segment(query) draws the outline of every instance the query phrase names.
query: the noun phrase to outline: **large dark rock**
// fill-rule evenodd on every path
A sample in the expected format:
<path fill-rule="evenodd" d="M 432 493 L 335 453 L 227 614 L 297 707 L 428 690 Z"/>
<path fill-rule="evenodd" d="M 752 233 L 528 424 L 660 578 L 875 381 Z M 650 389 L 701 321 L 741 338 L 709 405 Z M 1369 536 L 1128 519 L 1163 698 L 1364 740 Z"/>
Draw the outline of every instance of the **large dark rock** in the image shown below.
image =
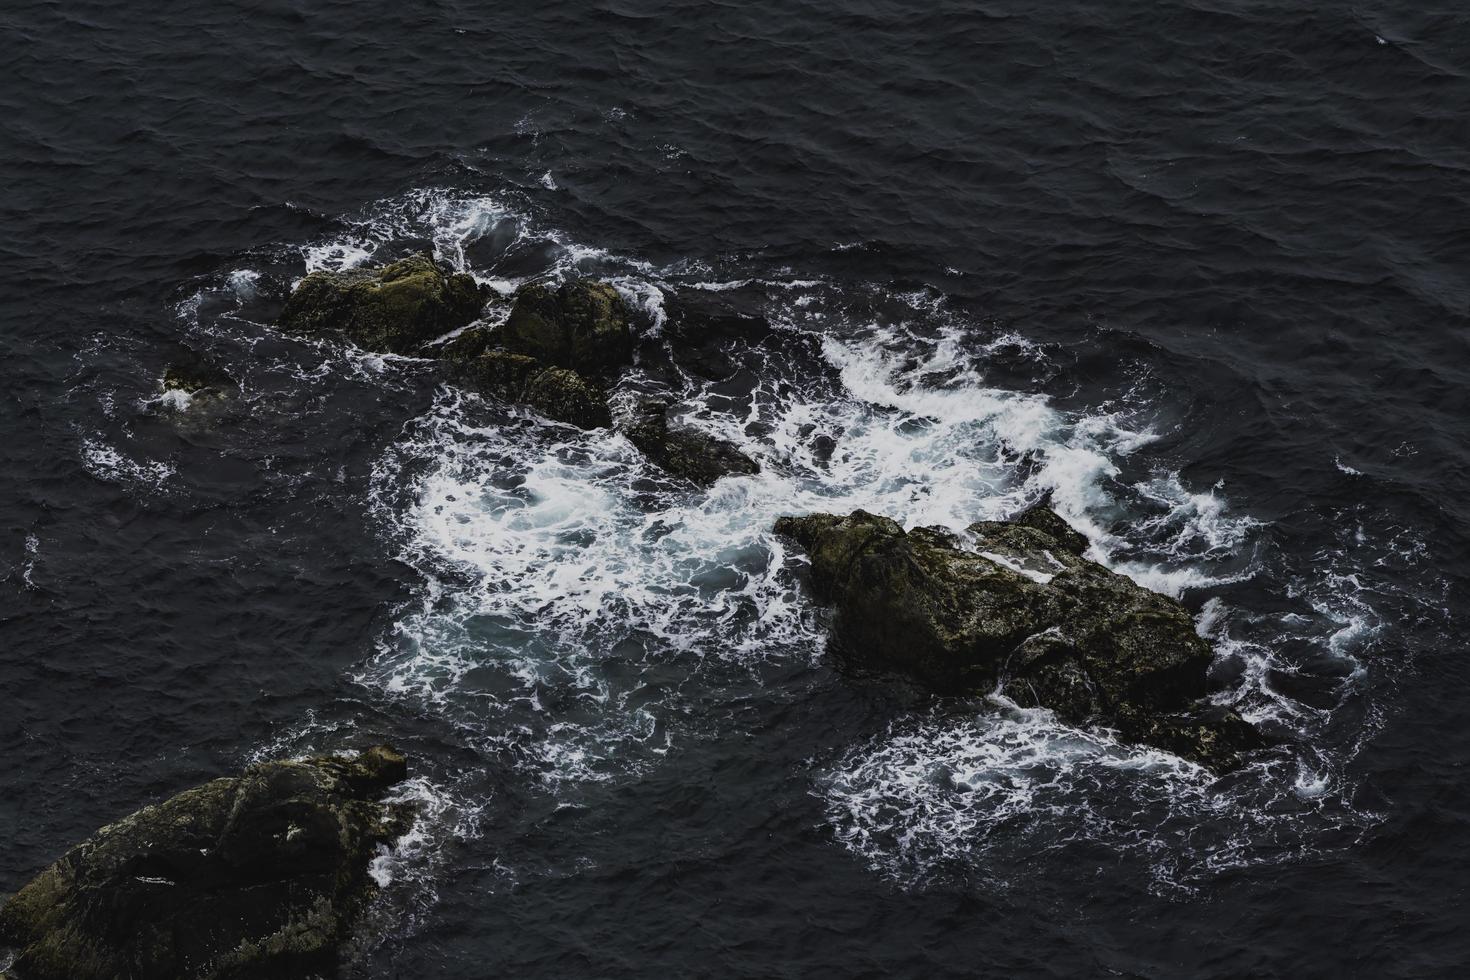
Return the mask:
<path fill-rule="evenodd" d="M 534 357 L 549 364 L 574 370 L 585 375 L 604 374 L 630 362 L 632 354 L 632 336 L 626 306 L 614 287 L 606 283 L 579 278 L 555 286 L 543 282 L 524 285 L 517 291 L 513 308 L 501 331 L 501 343 L 508 350 Z"/>
<path fill-rule="evenodd" d="M 282 330 L 315 334 L 338 333 L 367 350 L 405 354 L 415 353 L 425 343 L 474 321 L 493 291 L 480 287 L 471 276 L 461 273 L 446 275 L 428 255 L 415 255 L 376 269 L 310 273 L 296 287 L 277 321 Z"/>
<path fill-rule="evenodd" d="M 895 521 L 856 510 L 849 516 L 820 515 L 780 518 L 775 530 L 799 542 L 810 556 L 812 588 L 837 606 L 833 636 L 847 653 L 878 665 L 905 670 L 944 694 L 984 694 L 998 689 L 1024 706 L 1045 706 L 1069 722 L 1099 724 L 1118 729 L 1124 738 L 1158 746 L 1221 770 L 1236 765 L 1239 752 L 1261 746 L 1261 737 L 1233 711 L 1197 703 L 1207 693 L 1206 674 L 1213 655 L 1184 606 L 1082 557 L 1089 542 L 1050 509 L 1037 506 L 1012 521 L 978 523 L 970 527 L 968 544 L 941 529 L 918 528 L 906 533 Z"/>
<path fill-rule="evenodd" d="M 600 388 L 570 369 L 551 367 L 529 356 L 503 351 L 490 351 L 481 355 L 451 362 L 450 377 L 473 390 L 502 401 L 526 403 L 548 418 L 588 429 L 610 427 L 612 423 L 606 393 Z"/>
<path fill-rule="evenodd" d="M 406 832 L 413 816 L 406 806 L 377 802 L 387 788 L 406 777 L 405 757 L 382 745 L 355 757 L 264 762 L 237 776 L 217 779 L 107 825 L 34 878 L 0 910 L 0 943 L 20 949 L 12 969 L 19 980 L 171 980 L 175 978 L 299 978 L 336 975 L 339 946 L 348 938 L 356 918 L 377 889 L 368 867 L 378 848 Z"/>
<path fill-rule="evenodd" d="M 661 400 L 648 400 L 639 405 L 633 420 L 622 430 L 629 440 L 657 465 L 665 470 L 707 487 L 726 475 L 747 475 L 759 472 L 758 464 L 732 444 L 687 427 L 671 427 L 668 421 L 669 402 Z"/>

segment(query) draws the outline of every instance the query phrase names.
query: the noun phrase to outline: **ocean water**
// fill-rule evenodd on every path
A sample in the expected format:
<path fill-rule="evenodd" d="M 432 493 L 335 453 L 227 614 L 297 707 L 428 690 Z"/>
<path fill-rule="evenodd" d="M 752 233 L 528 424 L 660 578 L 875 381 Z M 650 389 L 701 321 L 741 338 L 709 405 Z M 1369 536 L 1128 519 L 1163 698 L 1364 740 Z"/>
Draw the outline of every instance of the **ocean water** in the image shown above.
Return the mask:
<path fill-rule="evenodd" d="M 383 897 L 344 972 L 359 977 L 1460 976 L 1469 960 L 1470 684 L 1463 639 L 1470 614 L 1470 164 L 1470 16 L 1455 5 L 1101 2 L 428 4 L 176 4 L 148 16 L 110 3 L 15 1 L 4 8 L 0 366 L 0 894 L 111 818 L 256 759 L 393 742 L 409 754 L 419 825 L 373 865 Z M 1104 563 L 1188 604 L 1215 649 L 1214 692 L 1281 742 L 1226 778 L 998 699 L 940 700 L 891 675 L 853 675 L 826 655 L 828 615 L 803 589 L 803 557 L 769 531 L 780 514 L 867 508 L 913 527 L 1003 517 L 1047 495 Z M 366 266 L 424 248 L 506 293 L 530 277 L 592 275 L 613 281 L 634 309 L 640 355 L 612 397 L 665 394 L 688 423 L 739 444 L 763 470 L 698 491 L 657 472 L 621 436 L 578 431 L 444 385 L 432 363 L 281 335 L 271 325 L 293 283 L 312 269 Z M 161 395 L 160 374 L 186 348 L 206 353 L 238 382 L 223 398 Z"/>

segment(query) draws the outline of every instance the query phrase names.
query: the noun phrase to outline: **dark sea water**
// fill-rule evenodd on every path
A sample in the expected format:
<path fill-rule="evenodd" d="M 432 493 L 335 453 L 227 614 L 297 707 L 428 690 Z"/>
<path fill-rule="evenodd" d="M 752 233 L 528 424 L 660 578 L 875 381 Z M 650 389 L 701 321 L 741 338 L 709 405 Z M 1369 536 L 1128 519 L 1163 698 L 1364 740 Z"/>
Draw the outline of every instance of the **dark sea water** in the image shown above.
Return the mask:
<path fill-rule="evenodd" d="M 113 817 L 259 758 L 394 742 L 411 756 L 420 828 L 374 869 L 388 887 L 347 974 L 357 977 L 1464 976 L 1470 961 L 1470 590 L 1470 10 L 1460 3 L 1071 0 L 1016 2 L 208 3 L 7 2 L 0 11 L 0 692 L 0 894 Z M 864 507 L 916 526 L 1004 516 L 1047 493 L 1110 565 L 1189 604 L 1217 649 L 1216 694 L 1283 742 L 1226 779 L 1002 703 L 936 701 L 892 678 L 847 676 L 824 655 L 826 616 L 802 590 L 799 559 L 768 531 L 778 514 Z M 570 430 L 442 386 L 430 364 L 281 336 L 269 324 L 307 270 L 377 262 L 426 248 L 504 290 L 542 273 L 609 277 L 637 308 L 641 359 L 615 395 L 667 391 L 691 422 L 742 444 L 764 471 L 699 492 L 661 477 L 620 437 Z M 187 347 L 216 359 L 240 384 L 224 401 L 160 397 L 159 375 Z"/>

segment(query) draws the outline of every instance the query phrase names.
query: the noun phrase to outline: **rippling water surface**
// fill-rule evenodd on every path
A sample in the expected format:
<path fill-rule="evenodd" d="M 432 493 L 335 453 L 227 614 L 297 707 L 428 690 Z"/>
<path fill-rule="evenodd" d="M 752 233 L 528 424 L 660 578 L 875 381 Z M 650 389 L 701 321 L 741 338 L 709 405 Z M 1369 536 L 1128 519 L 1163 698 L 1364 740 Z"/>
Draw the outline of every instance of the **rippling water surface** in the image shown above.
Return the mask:
<path fill-rule="evenodd" d="M 998 2 L 464 4 L 176 4 L 160 15 L 73 0 L 4 9 L 1 292 L 5 413 L 0 418 L 0 893 L 110 818 L 249 760 L 391 740 L 411 754 L 420 825 L 377 865 L 384 915 L 348 970 L 353 976 L 1457 976 L 1470 955 L 1464 908 L 1470 849 L 1465 634 L 1470 563 L 1470 175 L 1465 146 L 1470 16 L 1450 4 Z M 1216 650 L 1215 694 L 1282 741 L 1228 778 L 998 700 L 938 701 L 892 677 L 840 673 L 826 655 L 827 614 L 803 592 L 803 559 L 769 531 L 778 514 L 867 508 L 914 526 L 1003 517 L 1047 494 L 1108 565 L 1187 603 Z M 431 363 L 281 336 L 270 326 L 293 283 L 310 270 L 371 264 L 425 248 L 503 291 L 536 276 L 598 275 L 615 283 L 635 311 L 641 353 L 613 400 L 663 393 L 689 423 L 740 444 L 763 471 L 698 491 L 662 475 L 620 436 L 574 430 L 442 385 Z M 158 395 L 161 370 L 186 347 L 207 353 L 240 383 L 222 401 Z"/>

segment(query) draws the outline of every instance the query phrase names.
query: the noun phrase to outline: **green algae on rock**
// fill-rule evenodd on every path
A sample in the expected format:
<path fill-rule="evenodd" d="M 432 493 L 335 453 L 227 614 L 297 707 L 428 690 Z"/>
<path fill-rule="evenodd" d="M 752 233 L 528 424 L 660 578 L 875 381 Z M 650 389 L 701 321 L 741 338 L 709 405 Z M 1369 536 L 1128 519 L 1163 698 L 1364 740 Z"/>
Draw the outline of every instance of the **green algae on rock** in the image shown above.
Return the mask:
<path fill-rule="evenodd" d="M 586 429 L 607 428 L 612 424 L 605 391 L 570 369 L 551 367 L 530 356 L 504 351 L 490 351 L 481 355 L 454 362 L 450 374 L 455 380 L 477 392 L 503 401 L 527 404 L 548 418 Z"/>
<path fill-rule="evenodd" d="M 849 655 L 911 674 L 941 693 L 976 695 L 998 690 L 1023 706 L 1047 707 L 1067 722 L 1099 724 L 1117 729 L 1125 739 L 1155 745 L 1220 771 L 1238 765 L 1240 753 L 1263 745 L 1262 737 L 1232 710 L 1198 703 L 1207 692 L 1206 677 L 1212 654 L 1183 605 L 1083 557 L 1088 541 L 1047 507 L 1035 507 L 1011 521 L 980 522 L 968 528 L 969 544 L 940 528 L 919 528 L 906 532 L 894 521 L 858 510 L 845 517 L 825 514 L 778 519 L 775 531 L 802 544 L 810 559 L 812 589 L 835 604 L 834 640 Z"/>
<path fill-rule="evenodd" d="M 615 288 L 609 284 L 587 279 L 576 279 L 555 286 L 545 283 L 534 283 L 523 286 L 517 291 L 513 308 L 501 331 L 502 344 L 510 351 L 527 355 L 552 365 L 577 371 L 585 375 L 603 374 L 630 362 L 632 355 L 632 335 L 626 306 Z"/>
<path fill-rule="evenodd" d="M 553 367 L 542 371 L 533 377 L 527 385 L 523 396 L 526 403 L 549 418 L 571 424 L 583 429 L 607 428 L 612 424 L 606 394 L 596 385 L 588 381 L 575 371 L 565 368 Z"/>
<path fill-rule="evenodd" d="M 446 275 L 430 256 L 421 253 L 376 269 L 313 272 L 303 279 L 290 296 L 277 322 L 282 330 L 314 334 L 338 333 L 367 350 L 404 354 L 415 353 L 422 345 L 475 320 L 492 291 L 478 285 L 470 275 L 459 273 Z"/>
<path fill-rule="evenodd" d="M 339 949 L 377 887 L 368 869 L 379 848 L 408 831 L 413 814 L 407 805 L 378 802 L 386 790 L 406 777 L 406 760 L 389 746 L 374 746 L 354 758 L 332 757 L 258 763 L 237 776 L 216 779 L 105 826 L 39 874 L 0 909 L 0 944 L 19 948 L 12 971 L 26 980 L 290 978 L 336 975 Z"/>
<path fill-rule="evenodd" d="M 622 430 L 628 439 L 653 462 L 665 470 L 707 487 L 726 475 L 749 475 L 759 472 L 758 464 L 734 445 L 688 427 L 670 427 L 668 420 L 669 402 L 662 400 L 648 400 L 641 404 L 633 421 Z"/>

